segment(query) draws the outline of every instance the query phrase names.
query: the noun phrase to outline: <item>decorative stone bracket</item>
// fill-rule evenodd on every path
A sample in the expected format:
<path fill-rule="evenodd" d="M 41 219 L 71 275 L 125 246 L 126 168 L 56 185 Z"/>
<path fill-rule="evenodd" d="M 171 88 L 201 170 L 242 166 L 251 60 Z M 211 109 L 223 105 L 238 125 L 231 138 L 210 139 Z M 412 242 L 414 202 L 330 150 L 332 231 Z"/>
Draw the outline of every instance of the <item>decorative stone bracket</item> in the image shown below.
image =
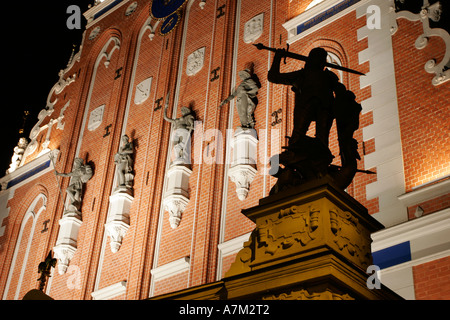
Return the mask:
<path fill-rule="evenodd" d="M 190 175 L 192 174 L 192 170 L 186 165 L 172 165 L 169 169 L 167 175 L 168 176 L 167 189 L 165 193 L 163 205 L 165 210 L 169 212 L 169 221 L 172 228 L 173 229 L 177 228 L 180 223 L 182 215 L 189 201 L 189 197 L 188 188 Z"/>
<path fill-rule="evenodd" d="M 63 218 L 59 222 L 60 228 L 56 245 L 53 249 L 55 256 L 58 260 L 58 271 L 60 275 L 65 274 L 70 263 L 77 249 L 77 242 L 78 238 L 79 230 L 82 224 L 81 217 L 78 213 L 69 213 L 64 214 Z"/>
<path fill-rule="evenodd" d="M 232 182 L 236 183 L 236 191 L 239 199 L 242 201 L 246 199 L 249 193 L 250 185 L 254 178 L 257 172 L 256 168 L 257 146 L 258 141 L 255 130 L 238 128 L 235 133 L 232 142 L 233 154 L 233 158 L 228 175 Z"/>
<path fill-rule="evenodd" d="M 118 252 L 122 244 L 122 241 L 126 233 L 130 226 L 130 211 L 132 203 L 134 199 L 128 192 L 120 191 L 114 193 L 110 198 L 110 211 L 107 223 L 105 224 L 105 228 L 108 236 L 110 237 L 110 241 L 111 251 L 114 253 Z"/>
<path fill-rule="evenodd" d="M 398 31 L 398 26 L 396 20 L 400 18 L 404 18 L 410 21 L 421 21 L 423 25 L 423 34 L 418 37 L 415 43 L 415 47 L 420 50 L 426 47 L 428 43 L 428 39 L 432 36 L 440 37 L 444 41 L 446 48 L 444 57 L 438 65 L 433 58 L 425 63 L 425 70 L 429 73 L 433 73 L 436 75 L 432 80 L 432 84 L 436 86 L 450 80 L 450 35 L 446 30 L 439 28 L 430 28 L 430 19 L 435 22 L 440 20 L 442 11 L 441 6 L 439 1 L 431 5 L 429 4 L 428 0 L 424 0 L 422 10 L 417 14 L 404 10 L 396 12 L 395 4 L 395 0 L 390 0 L 391 2 L 390 10 L 391 18 L 391 24 L 390 29 L 392 36 Z"/>

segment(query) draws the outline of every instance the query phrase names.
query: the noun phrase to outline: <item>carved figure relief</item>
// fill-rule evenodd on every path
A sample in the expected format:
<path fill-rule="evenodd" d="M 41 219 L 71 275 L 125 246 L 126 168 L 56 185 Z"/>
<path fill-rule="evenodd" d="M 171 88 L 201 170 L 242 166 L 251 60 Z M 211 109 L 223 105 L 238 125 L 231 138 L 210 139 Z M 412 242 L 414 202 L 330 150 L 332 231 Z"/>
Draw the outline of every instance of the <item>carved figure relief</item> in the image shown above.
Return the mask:
<path fill-rule="evenodd" d="M 133 142 L 129 141 L 129 137 L 127 135 L 123 135 L 121 139 L 121 145 L 118 153 L 116 153 L 114 160 L 116 167 L 115 173 L 116 177 L 117 185 L 116 190 L 120 190 L 122 188 L 128 189 L 132 188 L 133 181 L 134 177 L 133 172 L 133 156 L 134 152 L 133 147 Z"/>
<path fill-rule="evenodd" d="M 264 19 L 264 13 L 261 13 L 245 23 L 243 41 L 246 43 L 251 43 L 258 39 L 262 34 L 263 33 Z"/>
<path fill-rule="evenodd" d="M 14 149 L 14 153 L 11 159 L 11 163 L 9 168 L 6 172 L 6 174 L 9 174 L 15 171 L 19 166 L 26 148 L 28 145 L 28 141 L 26 138 L 22 137 L 19 140 L 18 144 Z"/>
<path fill-rule="evenodd" d="M 68 173 L 60 173 L 55 171 L 56 175 L 64 177 L 70 177 L 71 179 L 69 185 L 66 190 L 66 192 L 69 198 L 69 207 L 67 208 L 67 212 L 77 212 L 81 209 L 82 195 L 83 185 L 89 181 L 92 178 L 93 174 L 92 168 L 88 165 L 85 165 L 83 159 L 79 158 L 74 159 L 74 164 L 72 172 Z"/>
<path fill-rule="evenodd" d="M 103 120 L 103 116 L 105 107 L 105 105 L 102 105 L 91 112 L 88 124 L 88 129 L 89 131 L 93 131 L 97 129 L 101 124 Z"/>
<path fill-rule="evenodd" d="M 186 72 L 188 76 L 193 76 L 196 74 L 203 68 L 204 62 L 205 51 L 206 47 L 203 47 L 195 51 L 187 57 L 187 63 Z"/>

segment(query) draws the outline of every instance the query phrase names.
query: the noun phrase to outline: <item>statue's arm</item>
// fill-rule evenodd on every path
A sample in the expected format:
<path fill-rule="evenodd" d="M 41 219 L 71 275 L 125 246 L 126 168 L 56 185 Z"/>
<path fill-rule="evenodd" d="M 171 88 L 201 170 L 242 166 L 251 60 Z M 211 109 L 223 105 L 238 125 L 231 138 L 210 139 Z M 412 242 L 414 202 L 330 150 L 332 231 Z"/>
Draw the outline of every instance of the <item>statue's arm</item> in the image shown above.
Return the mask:
<path fill-rule="evenodd" d="M 285 56 L 285 52 L 287 52 L 283 49 L 277 49 L 274 56 L 273 60 L 272 65 L 268 73 L 268 81 L 273 83 L 280 84 L 289 85 L 293 85 L 294 81 L 298 76 L 298 71 L 296 71 L 288 73 L 281 73 L 280 71 L 280 67 L 281 59 Z"/>
<path fill-rule="evenodd" d="M 164 120 L 165 120 L 171 123 L 175 123 L 175 120 L 171 119 L 167 116 L 167 113 L 168 105 L 166 105 L 164 111 L 163 116 Z"/>

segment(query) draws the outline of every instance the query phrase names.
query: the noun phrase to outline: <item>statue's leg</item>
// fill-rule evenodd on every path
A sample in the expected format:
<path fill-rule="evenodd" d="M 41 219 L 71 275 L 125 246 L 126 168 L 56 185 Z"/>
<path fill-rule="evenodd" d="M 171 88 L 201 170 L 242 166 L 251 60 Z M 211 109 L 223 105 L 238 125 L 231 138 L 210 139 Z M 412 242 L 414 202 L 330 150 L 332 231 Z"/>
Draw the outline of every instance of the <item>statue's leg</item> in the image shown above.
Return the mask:
<path fill-rule="evenodd" d="M 311 122 L 313 118 L 313 114 L 311 104 L 308 103 L 304 104 L 299 104 L 297 102 L 294 111 L 294 126 L 291 138 L 288 144 L 292 145 L 296 143 L 301 137 L 305 136 L 309 128 Z"/>

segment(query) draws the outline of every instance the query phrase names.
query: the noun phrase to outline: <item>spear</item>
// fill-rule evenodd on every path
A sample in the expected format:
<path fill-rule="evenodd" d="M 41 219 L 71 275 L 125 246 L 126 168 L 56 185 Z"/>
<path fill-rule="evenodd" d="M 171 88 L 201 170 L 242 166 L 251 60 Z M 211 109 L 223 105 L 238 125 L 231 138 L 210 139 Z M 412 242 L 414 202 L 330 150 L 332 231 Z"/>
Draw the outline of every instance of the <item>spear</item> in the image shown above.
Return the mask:
<path fill-rule="evenodd" d="M 327 67 L 359 75 L 361 75 L 365 76 L 365 74 L 358 71 L 354 70 L 334 64 L 326 62 L 325 65 Z M 294 59 L 302 61 L 307 61 L 309 57 L 295 53 L 287 51 L 285 51 L 285 56 Z M 267 47 L 260 43 L 256 44 L 252 44 L 259 50 L 268 50 L 274 52 L 278 51 L 277 50 L 276 48 Z"/>

